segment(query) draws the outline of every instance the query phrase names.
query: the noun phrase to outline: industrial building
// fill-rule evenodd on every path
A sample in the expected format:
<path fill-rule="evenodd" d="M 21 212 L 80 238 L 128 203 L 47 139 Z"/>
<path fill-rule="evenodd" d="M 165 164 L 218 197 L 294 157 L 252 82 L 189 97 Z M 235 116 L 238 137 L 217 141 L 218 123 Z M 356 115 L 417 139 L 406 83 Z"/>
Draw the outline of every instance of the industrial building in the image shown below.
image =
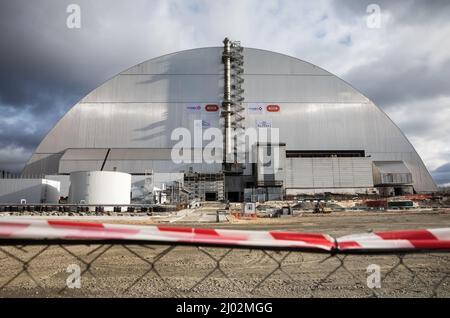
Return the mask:
<path fill-rule="evenodd" d="M 329 193 L 380 193 L 384 195 L 432 192 L 438 190 L 420 157 L 402 132 L 379 107 L 343 80 L 319 67 L 296 58 L 265 50 L 241 47 L 240 43 L 225 39 L 223 46 L 192 49 L 166 55 L 149 60 L 127 69 L 92 91 L 69 110 L 41 142 L 23 170 L 22 176 L 60 181 L 62 196 L 69 192 L 70 173 L 81 171 L 114 171 L 132 174 L 132 199 L 140 200 L 146 195 L 144 190 L 153 187 L 183 191 L 202 200 L 224 200 L 236 201 L 251 200 L 262 195 L 267 200 L 303 194 Z M 204 160 L 187 163 L 175 163 L 171 154 L 178 141 L 171 138 L 173 131 L 182 126 L 195 134 L 195 129 L 216 128 L 223 132 L 222 158 L 232 158 L 228 161 L 210 163 Z M 243 153 L 233 145 L 231 132 L 241 131 L 246 128 L 279 130 L 278 142 L 255 142 Z M 265 155 L 277 160 L 278 167 L 261 169 L 259 160 L 241 163 L 236 157 L 248 158 L 251 152 L 258 153 L 260 147 Z M 205 145 L 193 143 L 192 154 L 203 153 Z"/>

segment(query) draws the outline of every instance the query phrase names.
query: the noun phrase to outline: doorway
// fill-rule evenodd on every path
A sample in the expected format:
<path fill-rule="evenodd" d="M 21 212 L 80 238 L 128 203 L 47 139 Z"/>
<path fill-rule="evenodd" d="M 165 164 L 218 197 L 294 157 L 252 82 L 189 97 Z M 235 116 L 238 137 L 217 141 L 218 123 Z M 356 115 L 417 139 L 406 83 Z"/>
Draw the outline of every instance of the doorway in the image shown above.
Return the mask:
<path fill-rule="evenodd" d="M 218 198 L 217 192 L 205 192 L 205 201 L 217 201 L 217 196 Z"/>
<path fill-rule="evenodd" d="M 240 192 L 229 192 L 228 191 L 227 196 L 228 201 L 233 202 L 240 202 Z"/>

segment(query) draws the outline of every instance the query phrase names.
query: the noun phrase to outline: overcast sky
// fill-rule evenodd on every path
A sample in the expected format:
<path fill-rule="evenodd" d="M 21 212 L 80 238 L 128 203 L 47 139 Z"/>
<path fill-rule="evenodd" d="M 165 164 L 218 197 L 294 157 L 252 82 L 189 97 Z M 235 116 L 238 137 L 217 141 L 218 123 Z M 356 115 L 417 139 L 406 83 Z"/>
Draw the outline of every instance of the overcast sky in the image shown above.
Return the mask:
<path fill-rule="evenodd" d="M 131 0 L 127 1 L 99 0 L 78 1 L 48 0 L 0 0 L 0 170 L 20 171 L 40 141 L 62 115 L 82 97 L 112 76 L 129 67 L 148 59 L 179 50 L 208 46 L 219 46 L 225 36 L 241 41 L 244 46 L 267 49 L 291 55 L 316 64 L 341 77 L 363 93 L 384 110 L 405 133 L 423 159 L 438 184 L 450 184 L 450 1 L 380 1 L 344 0 L 340 1 L 258 0 L 221 1 L 217 0 Z M 81 7 L 81 29 L 67 29 L 67 6 L 74 3 Z M 379 6 L 381 14 L 380 24 L 378 29 L 373 11 L 367 12 L 368 5 L 373 3 Z"/>

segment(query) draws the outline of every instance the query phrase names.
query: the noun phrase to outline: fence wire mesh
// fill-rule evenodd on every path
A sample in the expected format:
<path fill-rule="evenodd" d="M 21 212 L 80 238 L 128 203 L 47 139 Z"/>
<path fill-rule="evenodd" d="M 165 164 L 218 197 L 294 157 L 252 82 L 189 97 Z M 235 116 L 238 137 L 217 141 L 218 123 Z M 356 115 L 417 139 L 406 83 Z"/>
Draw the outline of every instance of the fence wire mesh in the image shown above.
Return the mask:
<path fill-rule="evenodd" d="M 450 297 L 450 253 L 368 254 L 340 254 L 334 255 L 323 253 L 227 248 L 216 248 L 196 246 L 125 244 L 71 245 L 52 244 L 46 245 L 43 241 L 43 245 L 0 245 L 0 297 L 190 297 Z M 371 266 L 379 267 L 380 284 L 373 286 L 369 282 L 376 278 Z M 79 286 L 72 286 L 77 274 L 74 267 L 79 269 Z"/>

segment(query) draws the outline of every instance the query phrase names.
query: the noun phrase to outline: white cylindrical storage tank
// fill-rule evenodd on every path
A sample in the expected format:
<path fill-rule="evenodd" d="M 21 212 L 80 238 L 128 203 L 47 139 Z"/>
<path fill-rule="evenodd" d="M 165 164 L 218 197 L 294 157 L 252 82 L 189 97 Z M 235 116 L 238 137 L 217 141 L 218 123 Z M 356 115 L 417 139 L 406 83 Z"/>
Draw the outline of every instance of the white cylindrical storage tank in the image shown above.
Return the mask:
<path fill-rule="evenodd" d="M 125 205 L 130 204 L 131 182 L 131 174 L 112 171 L 80 171 L 70 173 L 70 179 L 69 202 L 73 204 L 91 204 L 108 206 L 106 205 Z"/>

